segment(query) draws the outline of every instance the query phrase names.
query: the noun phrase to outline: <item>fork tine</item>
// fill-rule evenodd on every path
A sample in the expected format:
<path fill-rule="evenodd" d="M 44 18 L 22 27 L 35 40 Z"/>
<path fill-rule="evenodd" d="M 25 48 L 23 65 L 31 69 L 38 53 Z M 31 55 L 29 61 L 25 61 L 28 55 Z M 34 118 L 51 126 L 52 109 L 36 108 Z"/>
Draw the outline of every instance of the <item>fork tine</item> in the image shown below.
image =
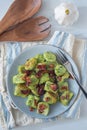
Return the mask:
<path fill-rule="evenodd" d="M 64 62 L 68 61 L 67 60 L 63 53 L 59 50 L 59 52 Z"/>
<path fill-rule="evenodd" d="M 67 59 L 64 55 L 60 50 L 57 50 L 57 53 L 59 61 L 63 64 L 67 62 Z"/>
<path fill-rule="evenodd" d="M 58 52 L 56 52 L 56 56 L 58 61 L 62 64 L 63 64 L 62 57 L 61 59 Z"/>

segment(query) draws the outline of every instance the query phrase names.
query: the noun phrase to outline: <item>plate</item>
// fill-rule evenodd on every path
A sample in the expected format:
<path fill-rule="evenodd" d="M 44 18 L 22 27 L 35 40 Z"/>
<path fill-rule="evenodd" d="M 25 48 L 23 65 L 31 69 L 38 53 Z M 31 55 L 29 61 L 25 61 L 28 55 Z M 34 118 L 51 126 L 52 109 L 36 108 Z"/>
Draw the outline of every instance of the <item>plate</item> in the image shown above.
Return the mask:
<path fill-rule="evenodd" d="M 68 106 L 64 106 L 60 103 L 59 102 L 51 106 L 50 107 L 50 111 L 48 115 L 49 116 L 44 116 L 40 114 L 37 114 L 36 111 L 30 112 L 29 107 L 25 105 L 26 99 L 28 98 L 25 98 L 17 97 L 13 95 L 15 86 L 12 82 L 12 78 L 16 73 L 17 75 L 17 69 L 19 65 L 24 64 L 26 60 L 30 58 L 35 56 L 37 54 L 43 53 L 47 51 L 50 51 L 54 53 L 57 51 L 55 50 L 61 49 L 55 46 L 49 45 L 37 45 L 35 46 L 30 47 L 24 51 L 15 59 L 10 68 L 7 76 L 7 89 L 10 97 L 13 102 L 17 107 L 20 110 L 29 116 L 37 118 L 52 118 L 61 114 L 62 114 L 68 110 L 74 103 L 78 96 L 79 91 L 79 87 L 73 79 L 69 79 L 69 83 L 70 89 L 74 94 L 74 96 Z M 64 54 L 65 54 L 72 65 L 73 67 L 73 69 L 79 79 L 79 73 L 76 65 L 72 59 L 67 53 L 62 50 Z"/>

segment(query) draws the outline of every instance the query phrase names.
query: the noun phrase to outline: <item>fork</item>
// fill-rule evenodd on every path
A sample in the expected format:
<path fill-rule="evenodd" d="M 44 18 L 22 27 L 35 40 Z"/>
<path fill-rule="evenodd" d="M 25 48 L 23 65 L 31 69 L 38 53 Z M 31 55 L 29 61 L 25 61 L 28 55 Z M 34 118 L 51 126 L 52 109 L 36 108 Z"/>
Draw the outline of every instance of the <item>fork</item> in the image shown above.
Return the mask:
<path fill-rule="evenodd" d="M 87 93 L 82 86 L 76 75 L 73 70 L 71 64 L 67 58 L 63 53 L 61 50 L 57 50 L 56 53 L 57 58 L 60 63 L 65 66 L 65 67 L 74 79 L 79 86 L 83 93 L 87 100 Z"/>

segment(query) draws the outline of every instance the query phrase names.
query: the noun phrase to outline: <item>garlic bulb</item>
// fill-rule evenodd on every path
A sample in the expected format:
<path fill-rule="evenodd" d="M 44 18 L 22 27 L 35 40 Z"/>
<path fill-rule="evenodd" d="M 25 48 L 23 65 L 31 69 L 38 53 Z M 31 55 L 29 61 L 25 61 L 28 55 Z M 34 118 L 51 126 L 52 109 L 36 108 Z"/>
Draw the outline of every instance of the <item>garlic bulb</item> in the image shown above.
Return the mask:
<path fill-rule="evenodd" d="M 79 16 L 79 12 L 76 6 L 72 3 L 64 2 L 66 3 L 61 3 L 60 5 L 55 8 L 54 12 L 55 14 L 55 18 L 60 25 L 66 25 L 64 26 L 71 25 L 78 20 Z"/>

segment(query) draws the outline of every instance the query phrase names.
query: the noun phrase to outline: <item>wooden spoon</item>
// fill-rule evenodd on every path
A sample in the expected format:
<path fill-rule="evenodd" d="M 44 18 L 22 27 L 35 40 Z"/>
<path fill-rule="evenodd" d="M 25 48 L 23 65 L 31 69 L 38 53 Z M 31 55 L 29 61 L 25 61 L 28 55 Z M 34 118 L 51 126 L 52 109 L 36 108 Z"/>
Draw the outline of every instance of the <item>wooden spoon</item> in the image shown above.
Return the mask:
<path fill-rule="evenodd" d="M 47 37 L 50 32 L 50 28 L 51 26 L 49 22 L 48 18 L 47 18 L 43 16 L 38 16 L 40 17 L 32 18 L 27 20 L 22 23 L 21 23 L 18 25 L 12 30 L 10 30 L 6 32 L 1 35 L 0 36 L 0 41 L 16 41 L 20 42 L 35 41 L 42 40 Z"/>
<path fill-rule="evenodd" d="M 8 10 L 6 14 L 0 22 L 0 35 L 2 33 L 6 30 L 14 25 L 15 25 L 22 22 L 27 19 L 31 17 L 40 9 L 41 5 L 41 0 L 15 0 Z"/>

